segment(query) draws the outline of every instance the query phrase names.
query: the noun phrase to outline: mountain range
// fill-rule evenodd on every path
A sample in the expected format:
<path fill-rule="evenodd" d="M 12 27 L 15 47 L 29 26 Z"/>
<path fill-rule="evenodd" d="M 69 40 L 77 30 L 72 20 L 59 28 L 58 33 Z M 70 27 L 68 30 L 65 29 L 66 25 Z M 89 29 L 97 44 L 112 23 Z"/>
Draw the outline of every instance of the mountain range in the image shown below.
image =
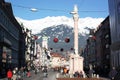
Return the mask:
<path fill-rule="evenodd" d="M 42 29 L 43 31 L 43 29 L 51 26 L 55 26 L 63 24 L 73 27 L 74 27 L 74 23 L 73 18 L 71 18 L 64 16 L 47 16 L 47 17 L 39 19 L 33 20 L 27 20 L 17 17 L 16 18 L 19 23 L 23 23 L 25 27 L 26 27 L 31 30 L 32 30 L 32 33 L 35 34 L 40 33 Z M 89 30 L 83 29 L 86 27 L 92 28 L 96 28 L 104 19 L 105 18 L 98 18 L 86 17 L 84 18 L 79 18 L 78 24 L 78 28 L 80 33 L 84 33 L 88 31 Z"/>
<path fill-rule="evenodd" d="M 57 51 L 60 51 L 60 49 L 64 49 L 64 51 L 71 50 L 69 49 L 74 48 L 74 32 L 73 30 L 74 22 L 72 18 L 69 18 L 64 16 L 50 17 L 49 16 L 42 19 L 32 20 L 26 20 L 16 17 L 16 19 L 17 19 L 19 23 L 23 23 L 24 26 L 27 27 L 27 28 L 32 30 L 33 34 L 35 34 L 40 38 L 36 41 L 38 41 L 38 43 L 42 44 L 42 36 L 46 35 L 48 38 L 48 44 L 49 48 L 51 48 Z M 79 35 L 79 48 L 83 48 L 84 47 L 86 43 L 86 39 L 87 39 L 89 35 L 88 34 L 88 30 L 84 29 L 87 27 L 91 28 L 95 28 L 105 19 L 103 18 L 95 18 L 88 17 L 84 18 L 80 18 L 78 23 Z M 69 43 L 65 43 L 64 39 L 68 37 L 69 39 L 70 37 L 70 41 Z M 53 40 L 54 38 L 58 38 L 59 41 L 56 44 Z"/>
<path fill-rule="evenodd" d="M 74 48 L 74 33 L 73 28 L 67 25 L 61 24 L 62 25 L 53 26 L 46 28 L 41 31 L 42 32 L 35 35 L 39 36 L 39 39 L 36 41 L 41 44 L 42 44 L 41 41 L 42 43 L 42 38 L 43 36 L 47 36 L 48 38 L 48 47 L 54 49 L 52 50 L 61 51 L 59 50 L 64 49 L 64 51 L 71 50 L 71 48 Z M 79 40 L 78 38 L 79 42 L 79 48 L 83 48 L 85 46 L 87 37 L 88 37 L 88 34 L 84 34 L 84 35 L 80 33 L 79 34 Z M 66 43 L 65 40 L 67 38 L 71 39 L 70 40 L 70 42 Z M 58 39 L 58 42 L 56 43 L 53 41 L 55 37 L 56 38 Z"/>

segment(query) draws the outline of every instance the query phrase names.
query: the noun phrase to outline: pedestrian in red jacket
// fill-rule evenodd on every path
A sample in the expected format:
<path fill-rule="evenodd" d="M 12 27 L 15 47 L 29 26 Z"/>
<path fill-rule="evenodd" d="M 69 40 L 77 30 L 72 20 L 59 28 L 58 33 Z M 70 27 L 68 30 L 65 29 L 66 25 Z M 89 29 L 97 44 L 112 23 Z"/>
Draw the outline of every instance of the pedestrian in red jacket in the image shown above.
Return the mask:
<path fill-rule="evenodd" d="M 7 73 L 7 76 L 8 80 L 11 80 L 12 76 L 13 75 L 11 70 L 9 69 Z"/>
<path fill-rule="evenodd" d="M 31 77 L 31 74 L 29 70 L 28 69 L 27 76 L 27 77 Z"/>

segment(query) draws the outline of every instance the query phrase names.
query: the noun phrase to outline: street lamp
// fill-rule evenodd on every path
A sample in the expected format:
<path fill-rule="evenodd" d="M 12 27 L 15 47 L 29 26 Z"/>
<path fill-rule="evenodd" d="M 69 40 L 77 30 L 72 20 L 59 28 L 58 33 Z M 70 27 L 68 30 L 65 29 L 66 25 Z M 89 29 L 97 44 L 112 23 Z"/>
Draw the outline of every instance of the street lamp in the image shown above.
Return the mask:
<path fill-rule="evenodd" d="M 37 12 L 38 10 L 35 8 L 34 8 L 29 9 L 33 12 Z"/>

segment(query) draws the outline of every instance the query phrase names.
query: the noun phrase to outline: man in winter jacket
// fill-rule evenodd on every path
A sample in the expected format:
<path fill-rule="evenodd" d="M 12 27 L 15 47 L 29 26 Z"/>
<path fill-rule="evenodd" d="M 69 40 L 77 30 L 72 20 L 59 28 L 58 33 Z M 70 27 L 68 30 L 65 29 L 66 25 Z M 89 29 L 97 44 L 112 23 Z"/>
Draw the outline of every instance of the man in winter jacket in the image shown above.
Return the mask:
<path fill-rule="evenodd" d="M 117 72 L 115 68 L 116 67 L 112 67 L 112 69 L 109 73 L 109 76 L 111 80 L 115 80 L 114 77 L 116 76 Z"/>

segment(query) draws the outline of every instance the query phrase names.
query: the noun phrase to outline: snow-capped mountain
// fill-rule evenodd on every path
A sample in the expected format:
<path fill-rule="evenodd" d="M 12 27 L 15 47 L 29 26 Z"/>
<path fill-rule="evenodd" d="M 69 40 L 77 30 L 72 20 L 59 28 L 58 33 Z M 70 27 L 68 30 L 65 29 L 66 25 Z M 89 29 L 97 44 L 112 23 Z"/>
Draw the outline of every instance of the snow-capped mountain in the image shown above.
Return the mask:
<path fill-rule="evenodd" d="M 49 16 L 41 19 L 33 20 L 25 20 L 18 17 L 15 18 L 19 21 L 18 22 L 25 24 L 23 25 L 29 29 L 31 29 L 33 34 L 37 34 L 37 33 L 41 32 L 42 29 L 52 26 L 55 26 L 63 24 L 73 27 L 74 27 L 74 23 L 73 18 L 69 18 L 65 16 L 55 16 L 57 17 L 52 16 L 52 17 Z M 78 26 L 80 34 L 81 33 L 85 33 L 87 30 L 83 28 L 87 27 L 92 28 L 96 28 L 100 23 L 101 22 L 105 19 L 103 18 L 98 18 L 86 17 L 84 18 L 79 18 Z"/>
<path fill-rule="evenodd" d="M 42 41 L 42 36 L 47 36 L 48 38 L 48 47 L 51 48 L 56 49 L 54 50 L 60 51 L 61 47 L 62 48 L 65 50 L 71 50 L 69 49 L 74 48 L 74 44 L 73 46 L 74 42 L 74 35 L 73 28 L 67 25 L 61 24 L 62 25 L 53 26 L 46 28 L 41 31 L 42 32 L 35 35 L 39 36 L 38 43 L 43 44 L 41 43 Z M 85 35 L 83 35 L 79 33 L 79 47 L 81 48 L 85 46 L 86 40 L 88 36 L 87 34 Z M 52 40 L 55 38 L 58 38 L 59 41 L 56 43 Z M 65 42 L 65 38 L 69 38 L 70 40 L 70 42 L 68 43 Z"/>
<path fill-rule="evenodd" d="M 48 47 L 50 48 L 57 49 L 55 50 L 60 51 L 61 47 L 62 48 L 65 50 L 71 50 L 69 49 L 74 48 L 74 41 L 73 43 L 74 39 L 73 30 L 74 22 L 72 18 L 70 18 L 63 16 L 60 16 L 56 17 L 47 17 L 42 19 L 34 20 L 25 20 L 17 17 L 16 20 L 17 18 L 18 22 L 23 23 L 23 25 L 29 29 L 30 29 L 33 31 L 31 32 L 39 36 L 38 42 L 41 44 L 42 44 L 42 36 L 45 35 L 48 37 Z M 86 31 L 89 31 L 84 28 L 88 27 L 91 28 L 95 28 L 105 19 L 103 18 L 95 18 L 87 17 L 85 18 L 80 18 L 78 23 L 79 33 L 79 48 L 81 48 L 85 46 L 87 37 L 88 37 L 88 34 L 86 34 Z M 65 43 L 64 39 L 66 38 L 68 37 L 70 38 L 70 42 L 69 43 Z M 58 43 L 54 43 L 53 39 L 55 38 L 56 36 L 59 40 Z"/>

